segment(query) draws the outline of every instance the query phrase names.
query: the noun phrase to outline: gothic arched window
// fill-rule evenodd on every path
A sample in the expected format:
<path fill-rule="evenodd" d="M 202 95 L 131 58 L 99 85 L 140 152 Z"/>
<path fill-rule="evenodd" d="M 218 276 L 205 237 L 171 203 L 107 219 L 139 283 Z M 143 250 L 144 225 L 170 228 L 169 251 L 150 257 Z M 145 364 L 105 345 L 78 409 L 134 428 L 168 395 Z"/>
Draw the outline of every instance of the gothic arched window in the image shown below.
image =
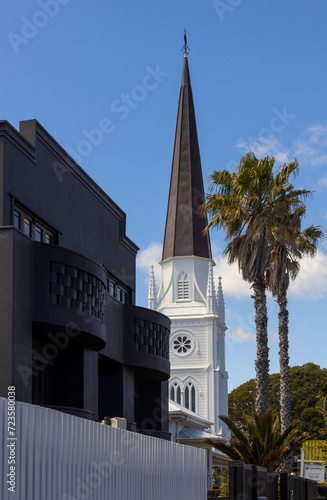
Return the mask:
<path fill-rule="evenodd" d="M 189 299 L 189 283 L 188 276 L 183 272 L 179 275 L 178 280 L 178 300 L 182 300 Z"/>
<path fill-rule="evenodd" d="M 178 403 L 179 404 L 181 404 L 181 389 L 178 383 L 176 382 L 172 384 L 170 391 L 170 399 Z"/>
<path fill-rule="evenodd" d="M 192 382 L 188 382 L 187 386 L 185 387 L 184 396 L 185 403 L 184 406 L 194 412 L 196 411 L 196 393 L 195 388 Z"/>

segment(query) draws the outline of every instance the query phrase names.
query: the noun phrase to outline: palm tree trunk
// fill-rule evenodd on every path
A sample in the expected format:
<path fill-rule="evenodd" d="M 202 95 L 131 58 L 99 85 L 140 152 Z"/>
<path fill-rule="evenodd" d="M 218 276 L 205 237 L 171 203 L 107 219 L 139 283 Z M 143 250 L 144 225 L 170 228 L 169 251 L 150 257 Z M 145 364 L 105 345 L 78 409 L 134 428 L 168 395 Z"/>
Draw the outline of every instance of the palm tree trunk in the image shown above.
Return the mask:
<path fill-rule="evenodd" d="M 266 288 L 264 280 L 260 278 L 256 278 L 253 283 L 255 315 L 257 351 L 257 358 L 255 363 L 256 373 L 256 396 L 255 409 L 257 413 L 262 414 L 266 413 L 269 407 L 268 400 L 268 391 L 269 355 L 267 328 L 267 315 L 266 296 L 265 292 Z"/>
<path fill-rule="evenodd" d="M 289 374 L 289 357 L 288 350 L 289 352 L 288 331 L 288 318 L 289 314 L 287 308 L 287 301 L 286 290 L 277 296 L 277 302 L 279 306 L 279 312 L 278 316 L 279 320 L 279 351 L 280 373 L 280 415 L 281 433 L 291 424 L 291 396 Z M 294 459 L 292 452 L 282 463 L 280 467 L 280 472 L 291 473 Z"/>
<path fill-rule="evenodd" d="M 282 433 L 291 423 L 291 396 L 289 374 L 289 353 L 288 330 L 288 316 L 286 291 L 285 291 L 278 295 L 277 300 L 279 307 L 279 312 L 278 316 L 279 320 L 279 352 L 280 374 L 280 416 L 281 429 Z"/>

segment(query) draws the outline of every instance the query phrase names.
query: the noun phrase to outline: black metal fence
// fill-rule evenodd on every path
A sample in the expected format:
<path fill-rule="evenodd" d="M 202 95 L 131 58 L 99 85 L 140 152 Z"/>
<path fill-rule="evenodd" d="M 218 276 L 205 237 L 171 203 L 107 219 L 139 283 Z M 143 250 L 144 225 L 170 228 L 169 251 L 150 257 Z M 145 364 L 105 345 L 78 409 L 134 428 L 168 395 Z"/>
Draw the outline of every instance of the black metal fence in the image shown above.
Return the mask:
<path fill-rule="evenodd" d="M 280 496 L 281 500 L 317 500 L 318 495 L 317 482 L 312 480 L 302 478 L 298 476 L 289 476 L 288 474 L 282 473 L 280 476 Z"/>
<path fill-rule="evenodd" d="M 229 500 L 317 500 L 318 495 L 317 490 L 317 482 L 312 480 L 286 474 L 269 473 L 266 468 L 253 465 L 245 464 L 240 461 L 233 461 L 229 463 Z M 279 495 L 278 492 L 278 484 L 279 486 Z"/>

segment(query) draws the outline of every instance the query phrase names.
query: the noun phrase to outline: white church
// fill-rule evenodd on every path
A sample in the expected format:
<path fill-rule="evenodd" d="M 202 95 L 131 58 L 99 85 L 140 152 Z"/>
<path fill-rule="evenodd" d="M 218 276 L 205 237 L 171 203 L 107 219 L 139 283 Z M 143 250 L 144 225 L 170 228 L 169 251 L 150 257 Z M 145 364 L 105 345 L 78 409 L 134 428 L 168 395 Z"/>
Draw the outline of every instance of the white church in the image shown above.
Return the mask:
<path fill-rule="evenodd" d="M 185 46 L 182 80 L 179 101 L 164 240 L 162 259 L 160 263 L 162 271 L 161 285 L 158 294 L 153 268 L 151 272 L 148 299 L 148 307 L 159 311 L 171 318 L 170 352 L 171 376 L 169 383 L 169 413 L 170 429 L 173 441 L 195 446 L 208 447 L 209 465 L 225 465 L 227 461 L 225 456 L 203 444 L 203 439 L 207 437 L 225 440 L 229 439 L 229 430 L 217 415 L 228 415 L 228 374 L 225 367 L 225 310 L 221 278 L 218 280 L 216 294 L 213 272 L 213 262 L 209 234 L 202 234 L 208 222 L 198 214 L 198 208 L 203 203 L 204 189 L 194 107 L 188 64 L 188 53 Z"/>

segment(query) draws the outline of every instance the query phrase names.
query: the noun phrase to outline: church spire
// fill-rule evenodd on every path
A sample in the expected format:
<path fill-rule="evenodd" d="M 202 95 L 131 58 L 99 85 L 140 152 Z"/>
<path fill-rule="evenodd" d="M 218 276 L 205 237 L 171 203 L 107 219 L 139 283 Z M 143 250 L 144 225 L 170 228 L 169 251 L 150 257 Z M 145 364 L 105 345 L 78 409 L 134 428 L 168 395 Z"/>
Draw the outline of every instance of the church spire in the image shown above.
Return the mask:
<path fill-rule="evenodd" d="M 154 267 L 152 264 L 151 269 L 148 294 L 148 308 L 153 310 L 157 310 L 157 305 L 158 307 L 157 300 L 157 292 L 155 278 L 154 271 Z"/>
<path fill-rule="evenodd" d="M 207 224 L 206 219 L 199 216 L 198 209 L 204 199 L 204 191 L 200 156 L 193 99 L 189 71 L 186 32 L 184 38 L 184 58 L 182 78 L 179 100 L 173 157 L 171 175 L 169 196 L 164 241 L 162 260 L 178 256 L 195 256 L 212 259 L 209 235 L 202 235 Z"/>

